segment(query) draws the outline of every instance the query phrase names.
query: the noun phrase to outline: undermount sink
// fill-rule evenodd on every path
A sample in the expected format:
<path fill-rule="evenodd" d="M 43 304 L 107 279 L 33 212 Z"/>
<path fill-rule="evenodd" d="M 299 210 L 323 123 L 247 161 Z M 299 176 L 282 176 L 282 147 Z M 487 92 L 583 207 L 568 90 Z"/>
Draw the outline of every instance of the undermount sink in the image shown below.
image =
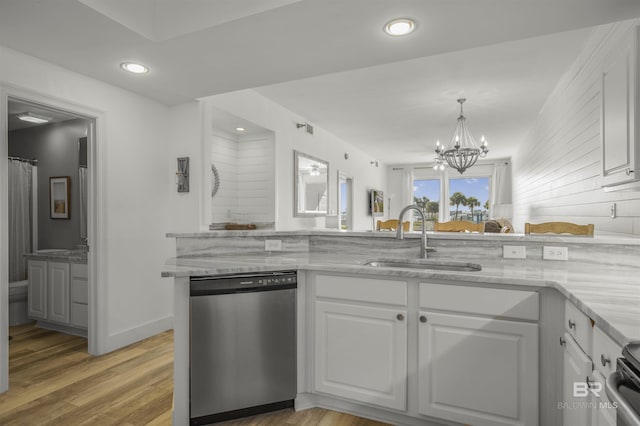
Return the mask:
<path fill-rule="evenodd" d="M 457 262 L 438 261 L 418 259 L 414 260 L 394 259 L 396 260 L 387 259 L 383 260 L 372 260 L 368 261 L 363 265 L 374 267 L 408 268 L 413 269 L 440 270 L 463 272 L 476 272 L 482 269 L 481 265 L 473 263 Z"/>

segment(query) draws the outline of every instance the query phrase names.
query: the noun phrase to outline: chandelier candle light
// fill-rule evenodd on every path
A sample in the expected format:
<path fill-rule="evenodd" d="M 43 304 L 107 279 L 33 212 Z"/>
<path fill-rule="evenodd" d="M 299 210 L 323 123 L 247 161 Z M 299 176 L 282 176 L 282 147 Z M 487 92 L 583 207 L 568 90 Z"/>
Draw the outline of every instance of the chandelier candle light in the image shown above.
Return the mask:
<path fill-rule="evenodd" d="M 481 139 L 481 145 L 479 148 L 466 125 L 466 119 L 463 114 L 463 108 L 462 106 L 466 99 L 462 98 L 457 100 L 460 105 L 460 115 L 457 120 L 457 124 L 455 130 L 448 147 L 446 148 L 437 141 L 435 152 L 437 153 L 435 169 L 444 170 L 443 163 L 446 162 L 451 167 L 457 170 L 461 174 L 476 163 L 479 157 L 485 157 L 488 151 L 488 143 L 483 135 Z"/>

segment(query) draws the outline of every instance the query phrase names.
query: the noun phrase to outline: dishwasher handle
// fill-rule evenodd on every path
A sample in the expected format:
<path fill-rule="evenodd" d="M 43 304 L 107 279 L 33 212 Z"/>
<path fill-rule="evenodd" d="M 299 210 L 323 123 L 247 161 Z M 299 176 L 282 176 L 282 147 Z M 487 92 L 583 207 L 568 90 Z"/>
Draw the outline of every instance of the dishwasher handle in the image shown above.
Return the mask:
<path fill-rule="evenodd" d="M 617 407 L 617 417 L 624 420 L 625 424 L 631 426 L 640 426 L 640 417 L 636 411 L 632 408 L 624 397 L 618 390 L 618 387 L 625 382 L 625 378 L 621 372 L 615 371 L 607 378 L 605 387 L 606 393 L 609 398 Z"/>

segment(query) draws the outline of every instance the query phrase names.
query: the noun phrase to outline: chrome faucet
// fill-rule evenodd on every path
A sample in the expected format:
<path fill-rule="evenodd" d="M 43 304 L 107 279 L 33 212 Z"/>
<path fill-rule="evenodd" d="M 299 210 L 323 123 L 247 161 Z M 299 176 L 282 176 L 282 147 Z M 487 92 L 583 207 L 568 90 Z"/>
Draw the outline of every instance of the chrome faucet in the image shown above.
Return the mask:
<path fill-rule="evenodd" d="M 427 249 L 427 245 L 426 224 L 425 216 L 423 212 L 418 206 L 414 204 L 415 205 L 409 205 L 403 208 L 399 215 L 396 238 L 400 240 L 404 240 L 403 218 L 406 212 L 410 210 L 416 210 L 421 217 L 422 221 L 422 229 L 420 251 L 420 258 L 425 259 L 427 258 L 427 251 L 436 251 L 433 248 Z"/>

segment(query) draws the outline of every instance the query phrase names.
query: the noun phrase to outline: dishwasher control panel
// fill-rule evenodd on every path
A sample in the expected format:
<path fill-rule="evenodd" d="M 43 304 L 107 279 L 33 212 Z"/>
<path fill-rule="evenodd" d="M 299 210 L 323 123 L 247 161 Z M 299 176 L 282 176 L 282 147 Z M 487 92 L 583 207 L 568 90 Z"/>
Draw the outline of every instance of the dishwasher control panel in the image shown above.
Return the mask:
<path fill-rule="evenodd" d="M 234 274 L 217 275 L 194 277 L 190 278 L 190 296 L 201 296 L 230 293 L 252 291 L 261 291 L 292 288 L 297 288 L 297 273 L 294 271 L 276 271 L 272 272 L 265 272 Z"/>

